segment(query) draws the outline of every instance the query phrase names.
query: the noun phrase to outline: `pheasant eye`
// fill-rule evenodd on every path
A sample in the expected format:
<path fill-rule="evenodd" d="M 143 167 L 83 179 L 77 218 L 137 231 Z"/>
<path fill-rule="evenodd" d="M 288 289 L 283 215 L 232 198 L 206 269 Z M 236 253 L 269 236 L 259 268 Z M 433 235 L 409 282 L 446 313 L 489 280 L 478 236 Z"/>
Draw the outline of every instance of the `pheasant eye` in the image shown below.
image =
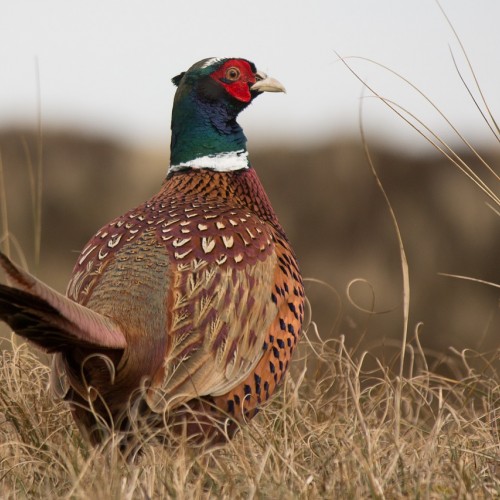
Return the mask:
<path fill-rule="evenodd" d="M 226 70 L 225 75 L 225 79 L 229 80 L 230 81 L 235 81 L 239 79 L 240 77 L 240 70 L 235 67 L 231 67 Z"/>

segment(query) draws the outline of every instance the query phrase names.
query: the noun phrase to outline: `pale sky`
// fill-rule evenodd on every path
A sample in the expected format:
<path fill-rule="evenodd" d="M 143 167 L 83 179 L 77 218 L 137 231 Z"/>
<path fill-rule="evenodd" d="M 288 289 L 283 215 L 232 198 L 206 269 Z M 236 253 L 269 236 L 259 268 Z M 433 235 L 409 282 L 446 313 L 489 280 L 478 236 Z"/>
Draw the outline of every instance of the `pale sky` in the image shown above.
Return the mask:
<path fill-rule="evenodd" d="M 107 134 L 128 142 L 169 146 L 171 104 L 175 90 L 169 79 L 200 59 L 215 56 L 245 57 L 286 86 L 288 95 L 263 95 L 245 112 L 240 121 L 251 141 L 277 137 L 299 141 L 357 133 L 361 85 L 337 59 L 336 53 L 372 58 L 403 74 L 434 100 L 454 123 L 473 140 L 483 141 L 489 137 L 454 68 L 449 51 L 451 46 L 468 81 L 472 81 L 456 40 L 434 0 L 280 0 L 225 2 L 210 0 L 147 1 L 87 0 L 2 0 L 0 20 L 0 127 L 13 123 L 36 125 L 37 105 L 36 59 L 39 65 L 42 116 L 44 127 L 56 126 Z M 442 0 L 442 4 L 467 50 L 491 109 L 500 121 L 500 65 L 499 0 Z M 355 65 L 360 74 L 383 94 L 416 112 L 435 130 L 446 135 L 442 123 L 417 95 L 387 73 L 359 60 Z M 372 99 L 364 99 L 364 114 L 369 133 L 396 145 L 420 146 L 423 142 L 379 103 Z"/>

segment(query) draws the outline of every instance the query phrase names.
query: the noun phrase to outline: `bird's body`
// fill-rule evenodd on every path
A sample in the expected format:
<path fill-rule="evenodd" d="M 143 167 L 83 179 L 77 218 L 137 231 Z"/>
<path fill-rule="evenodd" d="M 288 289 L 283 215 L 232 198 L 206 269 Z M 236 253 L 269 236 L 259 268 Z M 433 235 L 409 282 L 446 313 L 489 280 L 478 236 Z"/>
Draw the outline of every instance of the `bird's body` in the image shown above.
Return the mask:
<path fill-rule="evenodd" d="M 0 317 L 18 333 L 54 354 L 51 387 L 71 404 L 76 422 L 94 444 L 103 440 L 102 423 L 117 430 L 127 430 L 134 414 L 145 415 L 156 425 L 181 424 L 184 433 L 211 438 L 232 434 L 238 423 L 254 416 L 259 406 L 271 396 L 286 370 L 300 334 L 303 313 L 304 291 L 295 256 L 255 171 L 248 163 L 244 136 L 234 118 L 262 90 L 283 90 L 275 80 L 264 78 L 249 61 L 238 59 L 208 59 L 196 64 L 186 73 L 173 80 L 179 87 L 173 109 L 171 169 L 159 192 L 149 200 L 101 228 L 82 251 L 74 268 L 66 299 L 14 266 L 2 255 L 0 261 L 10 279 L 10 286 L 0 285 Z"/>

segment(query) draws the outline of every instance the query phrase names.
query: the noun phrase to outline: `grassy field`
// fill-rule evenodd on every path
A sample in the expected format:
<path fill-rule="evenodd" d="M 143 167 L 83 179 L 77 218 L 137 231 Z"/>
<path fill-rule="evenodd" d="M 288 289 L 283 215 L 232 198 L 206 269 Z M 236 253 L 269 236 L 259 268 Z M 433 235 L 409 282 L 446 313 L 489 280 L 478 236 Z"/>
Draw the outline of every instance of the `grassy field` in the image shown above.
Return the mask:
<path fill-rule="evenodd" d="M 409 322 L 411 265 L 406 262 L 404 242 L 388 196 L 386 200 L 398 243 L 403 285 L 400 299 L 403 311 L 398 342 L 386 345 L 382 356 L 375 348 L 366 350 L 347 342 L 341 330 L 323 332 L 315 322 L 314 306 L 310 309 L 303 339 L 281 389 L 264 409 L 225 446 L 209 450 L 192 448 L 181 442 L 166 447 L 150 442 L 144 444 L 144 454 L 131 463 L 123 462 L 113 442 L 102 449 L 93 449 L 83 441 L 65 404 L 51 399 L 48 391 L 49 367 L 26 345 L 13 337 L 0 340 L 0 498 L 152 499 L 156 498 L 500 498 L 500 350 L 495 336 L 491 352 L 476 352 L 472 349 L 437 351 L 421 346 L 420 325 Z M 500 209 L 496 191 L 498 176 L 473 148 L 469 150 L 483 166 L 474 169 L 438 137 L 430 135 L 430 142 L 469 180 L 471 189 L 479 189 L 497 215 Z M 41 172 L 32 167 L 31 194 L 34 224 L 35 254 L 40 253 Z M 4 188 L 0 181 L 0 210 L 3 234 L 8 235 Z M 486 105 L 483 116 L 498 141 L 500 132 Z M 413 115 L 403 112 L 402 118 L 409 120 L 418 131 L 428 133 Z M 385 192 L 374 168 L 375 180 L 384 196 Z M 478 287 L 499 285 L 475 280 Z M 357 323 L 359 338 L 365 334 L 364 326 Z M 480 338 L 483 326 L 478 324 L 476 332 Z M 498 262 L 490 262 L 489 267 L 495 271 Z"/>
<path fill-rule="evenodd" d="M 47 394 L 48 370 L 25 345 L 3 345 L 0 361 L 0 497 L 5 498 L 219 498 L 487 498 L 500 496 L 500 431 L 499 427 L 500 385 L 497 352 L 488 357 L 471 352 L 459 353 L 439 360 L 441 372 L 445 364 L 449 377 L 435 375 L 421 349 L 417 337 L 406 346 L 402 377 L 398 375 L 400 360 L 397 355 L 389 365 L 347 352 L 342 338 L 321 343 L 310 324 L 297 357 L 281 391 L 264 410 L 225 447 L 208 451 L 193 449 L 179 443 L 167 448 L 153 443 L 145 445 L 145 453 L 133 464 L 123 463 L 112 445 L 103 450 L 90 449 L 82 440 L 65 405 L 51 400 Z"/>
<path fill-rule="evenodd" d="M 488 353 L 465 350 L 436 351 L 422 345 L 420 337 L 421 324 L 414 325 L 407 319 L 411 302 L 407 267 L 404 248 L 400 239 L 400 258 L 404 283 L 401 300 L 404 321 L 399 323 L 400 340 L 392 343 L 379 339 L 386 346 L 381 356 L 376 345 L 368 350 L 348 343 L 339 326 L 333 332 L 320 330 L 314 321 L 307 322 L 303 339 L 281 390 L 253 421 L 243 428 L 228 446 L 210 450 L 193 449 L 181 442 L 164 447 L 152 442 L 145 444 L 144 454 L 133 463 L 124 463 L 112 442 L 104 449 L 92 449 L 82 439 L 65 404 L 51 399 L 48 389 L 49 368 L 28 346 L 14 337 L 0 342 L 0 498 L 90 498 L 95 499 L 182 498 L 488 498 L 500 496 L 500 363 L 498 344 Z M 358 339 L 371 329 L 369 322 L 363 327 L 357 324 Z M 307 316 L 315 320 L 314 304 Z M 323 286 L 312 280 L 307 285 Z"/>

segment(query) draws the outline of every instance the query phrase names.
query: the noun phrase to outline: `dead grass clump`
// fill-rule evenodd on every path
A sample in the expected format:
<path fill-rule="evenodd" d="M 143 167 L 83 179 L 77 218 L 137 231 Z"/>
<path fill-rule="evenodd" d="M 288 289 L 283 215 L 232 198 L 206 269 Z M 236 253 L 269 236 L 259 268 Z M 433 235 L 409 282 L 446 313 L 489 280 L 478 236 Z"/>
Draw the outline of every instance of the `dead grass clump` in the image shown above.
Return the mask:
<path fill-rule="evenodd" d="M 470 352 L 452 353 L 447 362 L 454 377 L 444 377 L 428 371 L 425 357 L 416 339 L 406 348 L 404 377 L 400 377 L 392 368 L 375 359 L 378 368 L 366 370 L 367 354 L 356 357 L 347 351 L 342 338 L 325 342 L 319 340 L 303 342 L 300 353 L 280 392 L 264 410 L 225 447 L 202 452 L 180 443 L 170 448 L 147 443 L 142 457 L 134 464 L 127 464 L 119 459 L 116 448 L 91 449 L 82 441 L 66 407 L 51 400 L 47 393 L 48 368 L 41 364 L 25 345 L 2 351 L 0 362 L 2 385 L 0 389 L 0 494 L 3 498 L 26 497 L 118 498 L 199 497 L 208 495 L 225 498 L 263 497 L 268 498 L 409 497 L 488 497 L 500 495 L 500 446 L 499 423 L 500 387 L 497 366 L 498 352 L 489 358 Z"/>

